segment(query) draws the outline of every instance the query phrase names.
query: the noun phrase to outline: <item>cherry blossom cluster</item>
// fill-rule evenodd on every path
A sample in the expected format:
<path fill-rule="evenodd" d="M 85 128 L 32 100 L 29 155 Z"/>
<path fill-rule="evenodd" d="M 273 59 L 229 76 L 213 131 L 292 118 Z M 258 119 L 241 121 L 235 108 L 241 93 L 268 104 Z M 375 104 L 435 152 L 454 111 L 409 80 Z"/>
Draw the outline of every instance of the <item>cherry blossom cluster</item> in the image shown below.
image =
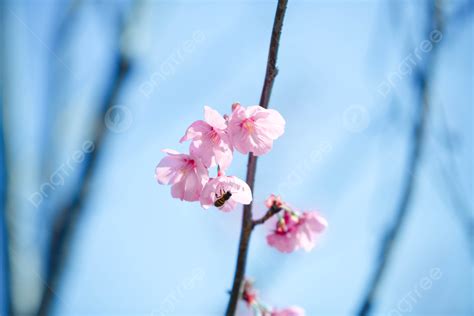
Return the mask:
<path fill-rule="evenodd" d="M 233 159 L 234 150 L 244 154 L 252 153 L 257 156 L 268 153 L 271 149 L 274 141 L 284 133 L 285 121 L 278 111 L 257 106 L 242 107 L 239 103 L 233 103 L 232 114 L 223 116 L 210 107 L 204 106 L 204 120 L 197 120 L 189 126 L 180 142 L 190 141 L 189 154 L 180 153 L 170 149 L 163 150 L 167 155 L 159 163 L 155 171 L 155 177 L 159 183 L 171 185 L 171 196 L 186 201 L 200 201 L 201 206 L 206 209 L 214 205 L 222 211 L 230 211 L 235 208 L 237 203 L 248 204 L 252 201 L 252 192 L 246 182 L 234 176 L 228 176 L 224 173 L 229 167 Z M 213 167 L 217 167 L 217 177 L 210 178 L 208 169 Z"/>
<path fill-rule="evenodd" d="M 223 116 L 210 107 L 204 106 L 204 119 L 193 122 L 187 129 L 180 142 L 189 142 L 189 153 L 182 153 L 169 149 L 162 150 L 166 155 L 158 164 L 155 171 L 155 177 L 160 184 L 171 185 L 171 196 L 185 201 L 199 201 L 204 209 L 214 206 L 225 212 L 233 210 L 238 203 L 246 205 L 251 203 L 253 198 L 251 190 L 247 183 L 235 176 L 229 176 L 225 173 L 231 165 L 235 151 L 245 154 L 251 153 L 256 156 L 268 153 L 271 149 L 274 141 L 284 133 L 285 121 L 277 111 L 257 106 L 244 107 L 234 102 L 231 114 Z M 252 228 L 273 218 L 273 228 L 266 238 L 267 244 L 281 252 L 288 253 L 301 249 L 308 251 L 314 248 L 317 236 L 323 232 L 328 225 L 326 220 L 317 212 L 313 211 L 300 212 L 292 208 L 279 197 L 272 194 L 265 202 L 267 211 L 263 217 L 252 221 Z M 245 280 L 240 292 L 241 299 L 245 301 L 256 316 L 304 316 L 304 310 L 298 307 L 278 309 L 267 306 L 262 302 L 250 281 Z M 217 168 L 216 177 L 210 177 L 209 172 L 210 168 Z"/>
<path fill-rule="evenodd" d="M 265 202 L 267 208 L 277 213 L 277 218 L 274 229 L 267 237 L 267 243 L 278 250 L 285 253 L 289 253 L 299 249 L 304 249 L 308 253 L 315 245 L 317 235 L 323 232 L 328 225 L 327 221 L 317 212 L 299 212 L 293 209 L 279 197 L 272 195 Z"/>
<path fill-rule="evenodd" d="M 275 227 L 267 237 L 267 243 L 278 250 L 285 253 L 289 253 L 301 248 L 307 251 L 312 250 L 315 245 L 317 235 L 323 232 L 328 225 L 327 221 L 317 212 L 299 212 L 294 210 L 278 196 L 272 195 L 266 199 L 265 205 L 268 209 L 267 214 L 261 219 L 267 219 L 277 214 L 274 226 Z M 301 308 L 296 306 L 279 309 L 264 304 L 258 295 L 258 292 L 254 289 L 252 281 L 246 279 L 243 284 L 240 297 L 245 301 L 255 316 L 304 316 L 306 312 Z M 253 223 L 263 223 L 265 220 L 255 221 Z"/>
<path fill-rule="evenodd" d="M 243 284 L 242 294 L 241 297 L 248 307 L 253 311 L 253 315 L 257 316 L 304 316 L 305 312 L 302 308 L 294 306 L 286 308 L 278 309 L 267 305 L 259 298 L 258 293 L 254 288 L 252 280 L 246 279 Z"/>

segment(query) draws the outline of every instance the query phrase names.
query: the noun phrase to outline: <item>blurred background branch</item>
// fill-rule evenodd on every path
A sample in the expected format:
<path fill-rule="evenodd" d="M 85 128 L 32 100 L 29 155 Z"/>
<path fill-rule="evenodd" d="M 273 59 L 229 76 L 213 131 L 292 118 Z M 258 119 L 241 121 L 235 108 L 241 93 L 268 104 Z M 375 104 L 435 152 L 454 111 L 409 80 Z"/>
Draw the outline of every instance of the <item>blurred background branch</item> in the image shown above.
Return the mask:
<path fill-rule="evenodd" d="M 69 97 L 66 92 L 67 90 L 67 82 L 73 82 L 77 79 L 72 74 L 69 68 L 66 68 L 64 62 L 58 63 L 58 59 L 62 61 L 67 55 L 67 49 L 70 48 L 70 43 L 76 23 L 80 15 L 82 5 L 84 4 L 82 0 L 69 0 L 64 2 L 66 7 L 64 10 L 63 5 L 58 5 L 54 21 L 59 21 L 55 24 L 51 41 L 50 50 L 59 58 L 53 58 L 48 60 L 46 89 L 45 98 L 45 107 L 43 115 L 44 118 L 41 130 L 42 136 L 41 135 L 42 147 L 40 161 L 41 169 L 41 173 L 40 177 L 43 181 L 48 178 L 52 171 L 52 166 L 54 165 L 57 152 L 54 140 L 58 129 L 59 111 L 65 108 L 64 100 Z"/>
<path fill-rule="evenodd" d="M 368 284 L 367 289 L 362 298 L 362 302 L 357 314 L 361 316 L 365 316 L 370 314 L 379 295 L 384 278 L 397 245 L 397 243 L 409 212 L 416 187 L 416 183 L 425 141 L 425 136 L 427 127 L 428 113 L 430 106 L 430 76 L 434 70 L 435 63 L 434 60 L 439 44 L 434 44 L 433 49 L 426 54 L 423 62 L 414 67 L 413 88 L 415 90 L 416 104 L 413 127 L 411 134 L 412 139 L 407 159 L 407 163 L 404 180 L 400 196 L 393 220 L 389 225 L 382 238 L 376 264 Z M 442 19 L 440 10 L 441 6 L 437 1 L 427 1 L 427 24 L 424 28 L 424 38 L 429 38 L 430 33 L 435 29 L 442 33 L 443 29 Z"/>
<path fill-rule="evenodd" d="M 440 124 L 442 135 L 440 138 L 444 149 L 447 153 L 447 161 L 443 160 L 438 152 L 438 163 L 440 167 L 441 184 L 444 188 L 445 193 L 451 205 L 451 209 L 457 218 L 466 238 L 466 245 L 472 258 L 474 254 L 472 247 L 471 247 L 474 230 L 474 223 L 472 210 L 472 206 L 466 198 L 470 196 L 466 191 L 462 183 L 462 174 L 456 161 L 457 147 L 454 140 L 456 136 L 451 133 L 447 123 L 447 113 L 441 103 L 437 107 L 440 112 Z"/>
<path fill-rule="evenodd" d="M 7 164 L 7 148 L 5 134 L 5 108 L 3 92 L 3 74 L 2 72 L 0 82 L 0 254 L 1 258 L 0 263 L 1 268 L 0 273 L 1 284 L 0 291 L 0 315 L 13 315 L 12 308 L 11 282 L 10 255 L 10 236 L 7 222 L 8 220 L 7 212 L 8 206 L 8 196 L 9 180 Z"/>
<path fill-rule="evenodd" d="M 70 200 L 66 201 L 55 214 L 47 254 L 47 264 L 46 279 L 43 287 L 41 300 L 37 315 L 45 316 L 51 314 L 51 308 L 54 297 L 54 292 L 58 285 L 65 265 L 67 264 L 68 254 L 71 242 L 83 212 L 84 206 L 87 200 L 92 180 L 96 170 L 107 132 L 105 121 L 106 114 L 117 104 L 127 79 L 132 69 L 131 60 L 129 55 L 130 47 L 124 47 L 131 43 L 123 40 L 129 26 L 129 18 L 139 10 L 140 1 L 135 1 L 127 19 L 119 15 L 117 21 L 117 34 L 115 55 L 111 62 L 113 66 L 109 82 L 106 88 L 97 114 L 98 118 L 91 124 L 94 132 L 92 141 L 95 146 L 90 153 L 86 153 L 82 166 L 81 174 L 72 194 Z"/>
<path fill-rule="evenodd" d="M 11 258 L 10 254 L 11 238 L 8 222 L 9 218 L 8 213 L 9 204 L 8 200 L 9 196 L 10 183 L 8 163 L 9 157 L 7 138 L 6 121 L 6 97 L 5 93 L 6 85 L 6 73 L 5 69 L 6 63 L 6 17 L 5 11 L 0 3 L 0 259 L 0 280 L 0 315 L 13 315 L 12 292 Z"/>

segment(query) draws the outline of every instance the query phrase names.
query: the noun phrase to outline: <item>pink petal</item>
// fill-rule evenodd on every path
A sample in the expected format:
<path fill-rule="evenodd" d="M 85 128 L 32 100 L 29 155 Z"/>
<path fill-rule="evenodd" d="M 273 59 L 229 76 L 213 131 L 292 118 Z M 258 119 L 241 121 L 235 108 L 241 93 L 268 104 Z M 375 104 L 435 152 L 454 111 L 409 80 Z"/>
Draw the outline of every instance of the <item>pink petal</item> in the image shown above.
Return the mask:
<path fill-rule="evenodd" d="M 188 176 L 187 176 L 185 181 L 184 184 L 184 193 L 183 200 L 188 201 L 198 201 L 200 197 L 200 194 L 202 190 L 202 186 L 200 177 L 195 173 L 193 173 Z"/>
<path fill-rule="evenodd" d="M 261 132 L 259 132 L 252 135 L 250 135 L 250 139 L 249 139 L 252 145 L 252 149 L 251 150 L 249 150 L 253 152 L 255 156 L 259 156 L 268 153 L 272 148 L 273 142 L 274 141 L 265 134 Z M 258 127 L 257 130 L 259 129 Z"/>
<path fill-rule="evenodd" d="M 173 185 L 171 189 L 171 193 L 174 198 L 178 198 L 182 200 L 189 201 L 198 201 L 200 197 L 200 194 L 202 190 L 202 177 L 194 172 L 189 174 L 185 177 L 179 182 Z"/>
<path fill-rule="evenodd" d="M 188 128 L 185 133 L 185 134 L 180 140 L 181 143 L 185 141 L 197 138 L 202 137 L 202 135 L 208 132 L 212 128 L 209 124 L 204 121 L 200 120 L 193 122 Z"/>
<path fill-rule="evenodd" d="M 324 231 L 328 224 L 327 220 L 321 216 L 321 215 L 316 212 L 306 212 L 308 213 L 303 213 L 303 216 L 305 219 L 306 224 L 310 227 L 311 230 L 318 233 Z"/>
<path fill-rule="evenodd" d="M 246 204 L 250 204 L 252 200 L 252 193 L 250 188 L 246 182 L 234 176 L 230 177 L 229 177 L 233 183 L 232 186 L 232 199 L 239 203 L 246 205 Z"/>
<path fill-rule="evenodd" d="M 227 212 L 232 211 L 236 206 L 237 204 L 235 200 L 229 199 L 231 200 L 226 201 L 226 202 L 223 206 L 218 209 L 225 212 Z"/>
<path fill-rule="evenodd" d="M 184 199 L 185 183 L 183 182 L 177 182 L 176 184 L 172 185 L 171 190 L 171 194 L 173 198 L 177 198 L 182 200 Z"/>
<path fill-rule="evenodd" d="M 213 152 L 213 148 L 209 142 L 204 142 L 201 140 L 197 140 L 199 141 L 195 141 L 191 142 L 189 149 L 190 153 L 194 156 L 199 158 L 206 167 L 209 168 L 215 166 L 215 162 Z"/>
<path fill-rule="evenodd" d="M 306 212 L 301 215 L 301 223 L 298 227 L 298 230 L 297 234 L 300 245 L 307 252 L 313 249 L 315 245 L 316 239 L 317 234 L 321 233 L 327 226 L 327 221 L 316 212 Z"/>
<path fill-rule="evenodd" d="M 314 237 L 312 233 L 308 231 L 302 232 L 304 231 L 301 231 L 296 234 L 298 242 L 299 247 L 303 248 L 306 252 L 308 252 L 312 250 L 314 248 L 315 244 Z"/>
<path fill-rule="evenodd" d="M 297 242 L 296 240 L 292 234 L 282 234 L 272 233 L 266 237 L 267 241 L 268 244 L 281 252 L 288 253 L 293 252 L 297 247 Z"/>
<path fill-rule="evenodd" d="M 204 187 L 202 192 L 201 193 L 200 202 L 202 207 L 206 209 L 213 205 L 214 203 L 213 197 L 215 196 L 216 188 L 218 182 L 217 182 L 215 178 L 214 179 L 210 179 Z"/>
<path fill-rule="evenodd" d="M 231 130 L 232 144 L 239 152 L 243 154 L 247 154 L 254 149 L 253 148 L 253 147 L 249 140 L 249 136 L 247 132 L 243 131 L 240 127 L 235 127 Z"/>
<path fill-rule="evenodd" d="M 231 163 L 233 159 L 233 154 L 232 150 L 228 147 L 223 147 L 225 148 L 219 147 L 221 148 L 214 148 L 214 155 L 216 163 L 218 164 L 223 171 L 227 170 Z"/>
<path fill-rule="evenodd" d="M 246 117 L 251 117 L 255 116 L 259 114 L 265 114 L 265 108 L 262 107 L 258 105 L 253 105 L 255 106 L 249 106 L 245 109 L 245 113 Z"/>
<path fill-rule="evenodd" d="M 305 311 L 302 308 L 293 306 L 294 307 L 291 307 L 283 309 L 275 309 L 271 312 L 271 316 L 303 316 L 305 315 Z"/>
<path fill-rule="evenodd" d="M 163 152 L 169 155 L 182 155 L 182 154 L 175 150 L 171 149 L 162 149 L 162 153 Z"/>
<path fill-rule="evenodd" d="M 226 122 L 224 118 L 215 110 L 205 105 L 204 109 L 204 113 L 205 121 L 210 125 L 215 128 L 223 130 L 226 129 Z"/>
<path fill-rule="evenodd" d="M 263 130 L 266 136 L 274 140 L 280 137 L 284 132 L 286 122 L 279 112 L 272 109 L 267 110 L 268 115 L 263 119 L 257 121 L 258 126 Z"/>
<path fill-rule="evenodd" d="M 178 155 L 174 155 L 164 157 L 159 163 L 155 169 L 155 177 L 160 184 L 173 184 L 181 180 L 183 174 L 179 171 L 183 165 L 183 161 L 181 156 L 177 154 Z"/>

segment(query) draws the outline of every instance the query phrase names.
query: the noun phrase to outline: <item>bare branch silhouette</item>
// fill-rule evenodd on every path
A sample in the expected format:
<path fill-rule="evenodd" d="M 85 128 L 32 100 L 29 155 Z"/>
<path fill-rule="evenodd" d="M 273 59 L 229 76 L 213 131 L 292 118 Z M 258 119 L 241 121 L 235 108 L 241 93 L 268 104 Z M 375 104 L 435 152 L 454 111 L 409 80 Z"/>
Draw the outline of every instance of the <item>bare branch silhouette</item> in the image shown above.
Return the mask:
<path fill-rule="evenodd" d="M 0 291 L 2 306 L 0 306 L 0 314 L 10 315 L 14 316 L 12 291 L 11 258 L 10 252 L 11 242 L 11 234 L 9 222 L 8 206 L 10 183 L 8 168 L 9 154 L 8 149 L 5 113 L 6 113 L 6 104 L 5 100 L 6 96 L 6 63 L 6 24 L 5 11 L 2 7 L 0 10 L 0 255 L 1 259 L 0 264 L 1 268 L 0 273 L 1 282 Z"/>
<path fill-rule="evenodd" d="M 455 145 L 452 140 L 452 136 L 448 128 L 445 116 L 446 116 L 443 105 L 440 104 L 438 107 L 441 113 L 440 117 L 441 125 L 444 135 L 444 144 L 445 148 L 448 153 L 449 160 L 445 162 L 439 157 L 438 157 L 442 181 L 441 185 L 445 187 L 445 192 L 452 205 L 451 210 L 457 218 L 462 229 L 464 230 L 468 249 L 471 256 L 474 256 L 474 253 L 471 248 L 471 241 L 474 225 L 474 221 L 471 216 L 472 212 L 472 208 L 469 203 L 465 198 L 466 195 L 459 180 L 462 174 L 454 158 L 456 150 L 455 149 Z"/>
<path fill-rule="evenodd" d="M 94 141 L 94 148 L 92 152 L 85 155 L 82 174 L 78 184 L 73 193 L 71 200 L 67 202 L 61 208 L 54 220 L 49 246 L 48 257 L 47 261 L 48 267 L 46 274 L 46 284 L 43 289 L 43 294 L 39 310 L 37 315 L 48 315 L 54 294 L 52 289 L 56 288 L 64 263 L 67 258 L 67 247 L 74 232 L 82 209 L 87 197 L 90 184 L 97 165 L 97 161 L 106 132 L 103 120 L 98 120 Z M 115 78 L 111 83 L 107 95 L 103 102 L 101 112 L 104 116 L 107 111 L 116 101 L 124 81 L 129 71 L 129 67 L 128 60 L 120 56 L 113 76 Z"/>
<path fill-rule="evenodd" d="M 80 216 L 82 215 L 84 206 L 87 200 L 92 179 L 97 167 L 99 157 L 102 151 L 102 147 L 107 131 L 104 120 L 107 113 L 117 102 L 127 78 L 131 71 L 131 62 L 128 55 L 128 47 L 123 46 L 123 37 L 127 30 L 128 25 L 120 17 L 116 42 L 117 49 L 113 58 L 113 70 L 110 76 L 110 80 L 105 90 L 105 93 L 99 107 L 99 119 L 94 122 L 93 130 L 94 130 L 93 136 L 94 149 L 89 153 L 85 154 L 80 177 L 78 183 L 75 187 L 70 199 L 55 212 L 56 216 L 53 223 L 47 256 L 47 262 L 46 281 L 44 285 L 40 305 L 36 315 L 44 316 L 50 314 L 54 296 L 54 290 L 57 286 L 68 257 L 68 248 L 77 227 Z M 139 8 L 141 1 L 135 1 L 130 15 L 133 15 Z"/>
<path fill-rule="evenodd" d="M 0 292 L 3 296 L 0 300 L 3 304 L 0 308 L 0 314 L 10 315 L 14 315 L 13 309 L 12 298 L 10 259 L 10 238 L 7 212 L 8 204 L 9 172 L 8 174 L 7 161 L 8 157 L 7 152 L 5 125 L 5 108 L 3 92 L 3 73 L 1 73 L 2 79 L 0 83 L 1 87 L 0 96 L 0 253 L 2 259 L 0 263 L 1 268 L 0 275 L 2 280 L 1 284 Z"/>
<path fill-rule="evenodd" d="M 408 156 L 407 168 L 399 202 L 395 213 L 395 217 L 393 221 L 386 231 L 382 239 L 377 263 L 374 271 L 367 288 L 367 292 L 364 294 L 360 308 L 357 313 L 359 316 L 365 316 L 370 314 L 381 286 L 381 283 L 391 259 L 401 230 L 406 220 L 411 205 L 422 153 L 424 145 L 424 141 L 429 105 L 429 94 L 430 96 L 429 77 L 432 71 L 434 56 L 439 44 L 435 44 L 430 52 L 427 53 L 424 65 L 418 65 L 414 71 L 414 88 L 416 89 L 417 101 L 417 107 L 415 113 L 414 124 L 412 132 L 412 141 Z M 429 20 L 426 31 L 427 36 L 434 28 L 441 32 L 442 28 L 439 6 L 434 1 L 429 4 Z"/>
<path fill-rule="evenodd" d="M 470 0 L 466 0 L 465 2 L 460 4 L 456 10 L 452 13 L 448 19 L 449 19 L 449 23 L 451 26 L 456 24 L 460 24 L 465 22 L 469 20 L 469 17 L 473 14 L 474 10 L 474 2 Z"/>
<path fill-rule="evenodd" d="M 236 267 L 232 288 L 229 301 L 226 312 L 226 316 L 233 316 L 235 313 L 244 277 L 250 239 L 251 234 L 254 227 L 254 223 L 252 217 L 252 203 L 243 207 L 242 224 Z M 278 71 L 276 65 L 280 39 L 283 22 L 287 6 L 287 0 L 279 0 L 277 7 L 272 31 L 265 77 L 259 105 L 264 108 L 268 107 L 274 81 Z M 250 153 L 248 159 L 246 181 L 253 193 L 254 187 L 257 162 L 257 157 Z"/>
<path fill-rule="evenodd" d="M 48 67 L 48 80 L 46 80 L 46 97 L 44 115 L 44 121 L 41 134 L 42 150 L 40 154 L 41 175 L 41 179 L 45 179 L 50 174 L 54 155 L 53 150 L 53 136 L 56 125 L 57 113 L 60 103 L 58 99 L 60 95 L 65 89 L 65 85 L 68 80 L 75 79 L 69 68 L 62 62 L 55 58 L 47 59 Z M 57 6 L 58 10 L 58 22 L 53 33 L 50 46 L 52 51 L 62 60 L 66 50 L 80 12 L 80 8 L 82 4 L 82 0 L 69 0 L 65 11 L 62 6 Z"/>

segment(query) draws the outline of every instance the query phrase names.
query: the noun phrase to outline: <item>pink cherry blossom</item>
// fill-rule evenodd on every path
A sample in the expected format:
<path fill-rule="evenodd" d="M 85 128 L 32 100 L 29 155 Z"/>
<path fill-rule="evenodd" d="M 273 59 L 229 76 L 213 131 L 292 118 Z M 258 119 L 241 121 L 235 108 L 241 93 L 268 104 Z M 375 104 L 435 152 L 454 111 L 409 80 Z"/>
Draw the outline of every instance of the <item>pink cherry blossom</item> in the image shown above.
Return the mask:
<path fill-rule="evenodd" d="M 289 253 L 301 248 L 308 252 L 315 246 L 316 236 L 322 232 L 328 225 L 326 220 L 316 212 L 305 212 L 300 215 L 292 211 L 284 210 L 283 215 L 278 219 L 275 230 L 267 236 L 267 243 L 282 252 Z"/>
<path fill-rule="evenodd" d="M 265 203 L 266 207 L 270 209 L 271 208 L 273 207 L 280 208 L 283 206 L 283 201 L 282 201 L 280 196 L 276 196 L 273 194 L 272 194 L 266 199 Z"/>
<path fill-rule="evenodd" d="M 184 136 L 181 138 L 180 143 L 191 139 L 190 149 L 190 153 L 198 157 L 200 157 L 206 167 L 209 167 L 219 165 L 221 169 L 226 170 L 232 161 L 233 155 L 226 129 L 227 129 L 227 122 L 217 111 L 205 105 L 204 110 L 205 121 L 201 120 L 196 121 L 189 126 Z"/>
<path fill-rule="evenodd" d="M 244 154 L 251 152 L 257 156 L 267 153 L 272 147 L 273 141 L 279 137 L 284 133 L 285 121 L 278 111 L 270 109 L 266 109 L 257 105 L 244 108 L 238 104 L 234 104 L 232 113 L 228 123 L 229 134 L 233 145 L 238 151 Z"/>
<path fill-rule="evenodd" d="M 215 205 L 216 201 L 221 199 L 230 192 L 230 194 L 219 209 L 226 212 L 233 210 L 237 203 L 248 204 L 252 201 L 252 193 L 250 188 L 246 182 L 234 176 L 219 175 L 219 176 L 210 180 L 205 186 L 202 192 L 200 201 L 202 206 L 207 209 L 211 206 Z"/>
<path fill-rule="evenodd" d="M 268 314 L 267 315 L 272 316 L 303 316 L 305 315 L 305 311 L 302 308 L 294 306 L 295 307 L 291 307 L 282 309 L 274 309 Z M 265 313 L 264 316 L 266 316 L 266 315 Z"/>
<path fill-rule="evenodd" d="M 270 307 L 263 302 L 261 300 L 257 292 L 253 286 L 253 282 L 248 279 L 244 279 L 242 287 L 242 293 L 241 298 L 253 312 L 253 315 L 270 316 L 304 316 L 305 312 L 302 308 L 294 306 L 282 309 L 278 309 Z"/>
<path fill-rule="evenodd" d="M 242 299 L 246 302 L 249 307 L 256 304 L 258 305 L 258 301 L 257 300 L 258 296 L 258 292 L 254 289 L 252 280 L 246 279 L 245 279 L 243 283 Z"/>
<path fill-rule="evenodd" d="M 155 177 L 160 184 L 167 184 L 172 185 L 171 189 L 171 193 L 174 198 L 178 198 L 187 201 L 196 201 L 200 199 L 200 195 L 204 186 L 209 179 L 207 170 L 199 159 L 193 156 L 193 155 L 181 154 L 173 150 L 167 149 L 163 150 L 168 155 L 162 159 L 155 169 Z"/>

